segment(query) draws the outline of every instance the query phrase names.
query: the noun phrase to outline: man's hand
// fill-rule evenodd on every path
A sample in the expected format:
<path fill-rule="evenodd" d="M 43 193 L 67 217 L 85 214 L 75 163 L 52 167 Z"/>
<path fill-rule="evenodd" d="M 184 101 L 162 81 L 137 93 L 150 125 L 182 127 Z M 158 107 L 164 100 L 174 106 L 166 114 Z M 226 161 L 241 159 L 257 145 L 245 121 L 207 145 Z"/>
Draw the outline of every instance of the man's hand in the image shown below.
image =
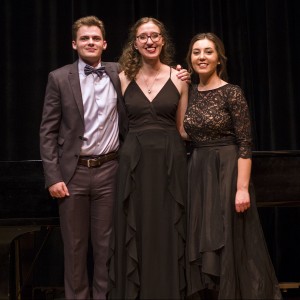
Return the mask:
<path fill-rule="evenodd" d="M 176 69 L 178 72 L 177 77 L 183 81 L 186 81 L 189 85 L 191 82 L 191 75 L 186 69 L 182 69 L 182 66 L 177 64 Z"/>
<path fill-rule="evenodd" d="M 70 195 L 69 194 L 66 184 L 63 182 L 59 182 L 49 187 L 50 196 L 51 194 L 52 198 L 63 198 Z"/>

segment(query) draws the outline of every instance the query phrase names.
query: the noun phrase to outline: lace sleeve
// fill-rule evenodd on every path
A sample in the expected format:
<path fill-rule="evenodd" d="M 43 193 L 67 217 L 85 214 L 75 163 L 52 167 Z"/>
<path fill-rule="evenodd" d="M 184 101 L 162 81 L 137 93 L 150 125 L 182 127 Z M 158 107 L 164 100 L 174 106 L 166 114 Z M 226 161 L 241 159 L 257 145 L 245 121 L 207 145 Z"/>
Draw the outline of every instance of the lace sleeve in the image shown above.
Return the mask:
<path fill-rule="evenodd" d="M 235 134 L 236 136 L 236 141 L 239 148 L 238 153 L 239 158 L 252 158 L 252 141 L 251 122 L 250 115 L 247 103 L 243 92 L 241 88 L 235 85 L 230 92 L 230 96 L 228 98 L 229 111 L 231 116 Z"/>

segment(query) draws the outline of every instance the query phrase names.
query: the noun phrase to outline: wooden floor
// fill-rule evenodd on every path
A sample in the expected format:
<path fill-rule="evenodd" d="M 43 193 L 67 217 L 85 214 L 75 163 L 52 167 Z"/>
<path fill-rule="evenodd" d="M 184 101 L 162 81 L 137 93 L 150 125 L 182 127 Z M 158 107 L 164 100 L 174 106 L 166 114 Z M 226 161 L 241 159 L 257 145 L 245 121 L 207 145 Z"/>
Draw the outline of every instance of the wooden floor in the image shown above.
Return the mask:
<path fill-rule="evenodd" d="M 20 300 L 63 300 L 64 298 L 63 288 L 61 287 L 36 287 L 31 289 L 27 289 L 27 291 L 24 291 L 23 294 L 19 299 Z M 296 288 L 294 287 L 298 284 L 297 283 L 293 284 L 294 283 L 283 283 L 282 286 L 285 287 L 282 291 L 283 300 L 300 300 L 300 287 Z M 269 299 L 267 300 L 271 300 L 273 299 Z M 299 287 L 299 282 L 298 285 Z"/>
<path fill-rule="evenodd" d="M 20 257 L 21 263 L 21 267 L 14 275 L 11 281 L 16 283 L 11 294 L 16 294 L 16 300 L 60 300 L 64 299 L 63 278 L 63 272 L 62 268 L 63 264 L 63 258 L 60 253 L 53 256 L 53 252 L 49 260 L 49 252 L 39 254 L 39 260 L 36 262 L 34 270 L 31 269 L 31 265 L 34 259 L 32 247 L 36 241 L 36 235 L 29 234 L 18 241 L 18 244 L 21 250 L 16 257 Z M 300 300 L 300 282 L 280 282 L 280 288 L 282 292 L 283 300 Z M 58 246 L 59 239 L 54 238 L 53 245 Z M 19 277 L 22 280 L 15 280 Z M 42 280 L 44 276 L 47 280 Z"/>

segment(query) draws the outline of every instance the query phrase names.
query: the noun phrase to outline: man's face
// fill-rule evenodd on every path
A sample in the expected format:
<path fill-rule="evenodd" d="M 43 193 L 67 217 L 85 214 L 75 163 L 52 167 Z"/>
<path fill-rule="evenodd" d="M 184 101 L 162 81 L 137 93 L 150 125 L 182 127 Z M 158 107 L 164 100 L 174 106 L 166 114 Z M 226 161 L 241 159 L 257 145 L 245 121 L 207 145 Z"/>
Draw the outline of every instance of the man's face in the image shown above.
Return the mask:
<path fill-rule="evenodd" d="M 103 40 L 103 36 L 101 30 L 96 26 L 81 26 L 77 32 L 76 40 L 72 40 L 72 46 L 74 50 L 76 50 L 80 58 L 86 63 L 94 67 L 97 66 L 101 59 L 102 52 L 106 49 L 107 45 L 106 40 Z"/>

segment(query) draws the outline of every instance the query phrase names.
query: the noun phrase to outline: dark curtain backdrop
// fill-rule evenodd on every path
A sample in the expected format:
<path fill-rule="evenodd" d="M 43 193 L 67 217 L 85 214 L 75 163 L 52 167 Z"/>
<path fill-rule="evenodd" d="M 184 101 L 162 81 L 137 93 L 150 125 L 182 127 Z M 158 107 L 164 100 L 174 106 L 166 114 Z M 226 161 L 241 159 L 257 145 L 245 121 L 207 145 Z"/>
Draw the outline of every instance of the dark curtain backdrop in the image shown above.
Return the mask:
<path fill-rule="evenodd" d="M 300 124 L 299 120 L 300 106 L 299 96 L 300 38 L 300 0 L 184 0 L 179 4 L 173 0 L 105 0 L 78 1 L 64 0 L 1 0 L 1 16 L 0 20 L 1 36 L 1 89 L 0 120 L 2 128 L 0 154 L 1 160 L 39 159 L 39 138 L 38 134 L 47 75 L 52 70 L 65 64 L 73 62 L 76 56 L 71 47 L 71 26 L 74 20 L 82 16 L 94 14 L 106 23 L 108 47 L 102 59 L 109 61 L 117 61 L 126 40 L 129 27 L 141 16 L 153 16 L 163 21 L 169 30 L 176 47 L 176 62 L 185 66 L 185 57 L 190 40 L 197 32 L 212 31 L 219 35 L 224 41 L 228 58 L 228 69 L 231 83 L 239 84 L 244 90 L 252 113 L 255 143 L 255 150 L 300 150 Z"/>
<path fill-rule="evenodd" d="M 0 57 L 0 122 L 1 133 L 0 160 L 39 160 L 39 128 L 48 73 L 52 70 L 74 61 L 76 56 L 71 47 L 71 25 L 79 17 L 93 14 L 103 20 L 106 26 L 108 47 L 102 59 L 108 61 L 117 61 L 126 40 L 129 27 L 139 18 L 145 16 L 153 16 L 164 22 L 173 38 L 176 49 L 176 62 L 185 66 L 185 57 L 190 40 L 196 33 L 211 31 L 220 36 L 224 42 L 228 59 L 228 67 L 230 82 L 239 85 L 244 89 L 252 115 L 255 145 L 254 150 L 300 150 L 300 88 L 299 68 L 300 64 L 300 0 L 185 0 L 178 4 L 178 0 L 85 0 L 1 0 L 0 29 Z M 279 279 L 285 281 L 299 281 L 299 209 L 289 208 L 285 209 L 276 208 L 261 210 L 267 240 Z"/>

